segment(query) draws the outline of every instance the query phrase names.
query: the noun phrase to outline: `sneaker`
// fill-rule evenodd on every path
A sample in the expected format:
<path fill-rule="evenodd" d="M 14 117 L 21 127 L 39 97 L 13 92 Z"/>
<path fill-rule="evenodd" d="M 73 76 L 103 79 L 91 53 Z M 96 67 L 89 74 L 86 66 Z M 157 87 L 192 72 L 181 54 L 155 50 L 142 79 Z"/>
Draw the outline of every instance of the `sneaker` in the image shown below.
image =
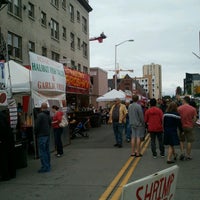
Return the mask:
<path fill-rule="evenodd" d="M 187 160 L 192 160 L 192 157 L 191 156 L 187 156 L 186 159 Z"/>
<path fill-rule="evenodd" d="M 166 156 L 163 154 L 161 154 L 161 157 L 164 158 Z"/>
<path fill-rule="evenodd" d="M 122 148 L 122 145 L 120 144 L 118 144 L 118 148 Z"/>
<path fill-rule="evenodd" d="M 56 157 L 61 157 L 63 155 L 61 154 L 57 154 Z"/>
<path fill-rule="evenodd" d="M 179 158 L 182 162 L 185 158 L 185 157 L 182 153 Z"/>
<path fill-rule="evenodd" d="M 176 162 L 173 161 L 167 161 L 167 164 L 172 164 Z"/>
<path fill-rule="evenodd" d="M 157 155 L 153 155 L 153 158 L 156 159 L 157 157 Z"/>
<path fill-rule="evenodd" d="M 130 143 L 130 139 L 126 139 L 126 142 L 129 143 Z"/>
<path fill-rule="evenodd" d="M 39 168 L 38 173 L 43 173 L 50 172 L 50 168 L 49 170 L 45 169 L 40 169 Z"/>

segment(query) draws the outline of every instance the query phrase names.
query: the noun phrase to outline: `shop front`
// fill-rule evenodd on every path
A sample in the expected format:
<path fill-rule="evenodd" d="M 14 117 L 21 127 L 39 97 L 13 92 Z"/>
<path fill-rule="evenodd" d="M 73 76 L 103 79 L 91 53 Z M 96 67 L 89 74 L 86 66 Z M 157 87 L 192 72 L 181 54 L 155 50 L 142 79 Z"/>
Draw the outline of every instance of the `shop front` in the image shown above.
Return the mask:
<path fill-rule="evenodd" d="M 89 96 L 90 82 L 90 78 L 89 74 L 84 73 L 71 69 L 70 68 L 65 66 L 64 68 L 66 79 L 66 96 L 67 104 L 72 110 L 77 111 L 85 111 L 89 109 Z"/>
<path fill-rule="evenodd" d="M 50 111 L 50 115 L 53 116 L 52 110 L 51 109 L 53 105 L 54 105 L 58 106 L 60 111 L 63 111 L 65 114 L 67 109 L 66 106 L 66 80 L 65 73 L 63 67 L 63 65 L 59 63 L 42 56 L 40 56 L 31 52 L 29 52 L 31 68 L 31 95 L 33 110 L 33 122 L 35 119 L 40 109 L 41 103 L 46 102 L 48 106 Z M 63 145 L 66 145 L 70 143 L 67 128 L 66 126 L 63 130 L 62 139 Z M 55 150 L 55 145 L 54 140 L 53 129 L 51 132 L 50 147 L 51 151 Z M 35 143 L 37 145 L 37 140 Z M 37 151 L 37 147 L 35 148 Z M 37 157 L 37 153 L 35 156 Z M 35 140 L 37 139 L 36 137 Z"/>
<path fill-rule="evenodd" d="M 96 127 L 100 126 L 100 121 L 101 121 L 99 116 L 97 112 L 96 114 L 94 108 L 90 103 L 90 93 L 89 95 L 90 87 L 90 75 L 85 73 L 80 72 L 69 68 L 68 67 L 64 67 L 66 78 L 66 97 L 68 109 L 69 112 L 74 114 L 74 115 L 78 121 L 78 122 L 83 121 L 83 122 L 87 120 L 88 118 L 90 121 L 90 126 L 92 127 Z"/>

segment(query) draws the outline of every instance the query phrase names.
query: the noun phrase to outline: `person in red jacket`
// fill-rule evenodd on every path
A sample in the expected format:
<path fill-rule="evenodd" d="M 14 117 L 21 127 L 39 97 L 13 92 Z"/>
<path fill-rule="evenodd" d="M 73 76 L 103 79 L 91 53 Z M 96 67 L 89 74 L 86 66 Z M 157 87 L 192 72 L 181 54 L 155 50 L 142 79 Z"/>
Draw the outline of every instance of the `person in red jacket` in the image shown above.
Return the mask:
<path fill-rule="evenodd" d="M 52 126 L 54 131 L 55 144 L 57 152 L 56 156 L 59 157 L 61 157 L 63 154 L 63 147 L 61 137 L 63 130 L 63 128 L 59 126 L 60 123 L 62 119 L 63 113 L 64 112 L 59 111 L 59 107 L 55 105 L 52 106 L 52 111 L 54 114 L 52 122 Z"/>
<path fill-rule="evenodd" d="M 162 110 L 156 106 L 157 102 L 155 98 L 152 98 L 150 101 L 150 107 L 145 113 L 145 123 L 147 124 L 148 128 L 148 132 L 150 133 L 151 141 L 151 147 L 152 153 L 154 158 L 157 158 L 156 145 L 156 137 L 157 139 L 159 144 L 159 148 L 161 157 L 164 157 L 165 155 L 164 143 L 163 138 L 163 128 L 162 124 L 163 114 Z"/>

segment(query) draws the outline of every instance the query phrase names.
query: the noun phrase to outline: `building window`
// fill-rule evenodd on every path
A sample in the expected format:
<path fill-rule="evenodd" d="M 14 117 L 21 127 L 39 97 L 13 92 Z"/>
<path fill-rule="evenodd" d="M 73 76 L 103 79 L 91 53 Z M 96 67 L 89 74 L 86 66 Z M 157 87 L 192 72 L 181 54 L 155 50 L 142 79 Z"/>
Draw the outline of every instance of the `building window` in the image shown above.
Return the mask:
<path fill-rule="evenodd" d="M 83 48 L 83 56 L 87 58 L 88 54 L 87 49 L 87 45 L 84 41 L 82 46 Z"/>
<path fill-rule="evenodd" d="M 59 26 L 58 22 L 54 21 L 56 20 L 51 19 L 51 36 L 56 39 L 59 40 Z"/>
<path fill-rule="evenodd" d="M 29 51 L 34 52 L 35 52 L 35 43 L 31 41 L 29 41 Z"/>
<path fill-rule="evenodd" d="M 47 24 L 47 20 L 46 13 L 42 11 L 41 11 L 41 24 L 45 26 L 45 28 Z"/>
<path fill-rule="evenodd" d="M 22 38 L 19 36 L 13 33 L 9 32 L 8 33 L 8 54 L 13 57 L 22 60 Z"/>
<path fill-rule="evenodd" d="M 21 0 L 9 0 L 8 3 L 8 12 L 9 12 L 16 16 L 20 18 L 22 17 L 22 5 Z"/>
<path fill-rule="evenodd" d="M 85 66 L 83 66 L 83 71 L 84 73 L 88 73 L 88 68 Z"/>
<path fill-rule="evenodd" d="M 87 21 L 85 17 L 82 17 L 82 29 L 84 33 L 87 33 Z"/>
<path fill-rule="evenodd" d="M 62 32 L 63 39 L 67 40 L 65 39 L 67 39 L 66 29 L 67 28 L 63 27 L 63 34 Z"/>
<path fill-rule="evenodd" d="M 28 11 L 29 17 L 34 18 L 35 17 L 34 12 L 34 5 L 33 4 L 29 2 L 28 5 Z"/>
<path fill-rule="evenodd" d="M 59 54 L 52 51 L 52 60 L 54 60 L 58 62 L 59 62 L 60 56 Z"/>
<path fill-rule="evenodd" d="M 77 47 L 80 51 L 81 46 L 81 42 L 80 38 L 77 38 Z"/>
<path fill-rule="evenodd" d="M 80 13 L 81 12 L 77 11 L 77 22 L 80 22 Z"/>
<path fill-rule="evenodd" d="M 59 5 L 59 0 L 51 0 L 51 4 L 58 9 Z"/>
<path fill-rule="evenodd" d="M 71 60 L 71 68 L 73 69 L 77 68 L 75 66 L 75 61 Z"/>
<path fill-rule="evenodd" d="M 66 0 L 62 0 L 62 7 L 65 11 L 66 9 Z"/>
<path fill-rule="evenodd" d="M 42 47 L 42 56 L 48 57 L 47 56 L 47 48 L 46 47 Z"/>
<path fill-rule="evenodd" d="M 81 71 L 81 64 L 78 64 L 78 71 Z"/>
<path fill-rule="evenodd" d="M 75 48 L 74 34 L 72 33 L 70 33 L 71 42 L 70 46 L 71 44 L 71 49 L 74 50 Z"/>
<path fill-rule="evenodd" d="M 70 12 L 70 19 L 73 23 L 74 21 L 74 9 L 73 5 L 70 4 L 70 8 L 69 6 Z"/>

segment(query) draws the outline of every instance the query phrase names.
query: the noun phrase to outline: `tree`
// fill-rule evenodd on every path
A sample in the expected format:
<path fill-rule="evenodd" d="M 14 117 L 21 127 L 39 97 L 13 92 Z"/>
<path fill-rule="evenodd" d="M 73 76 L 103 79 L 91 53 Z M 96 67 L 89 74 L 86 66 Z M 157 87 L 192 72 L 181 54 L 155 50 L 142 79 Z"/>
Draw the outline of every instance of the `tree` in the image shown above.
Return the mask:
<path fill-rule="evenodd" d="M 176 89 L 176 95 L 180 95 L 181 97 L 182 93 L 182 90 L 180 86 L 179 85 Z"/>

